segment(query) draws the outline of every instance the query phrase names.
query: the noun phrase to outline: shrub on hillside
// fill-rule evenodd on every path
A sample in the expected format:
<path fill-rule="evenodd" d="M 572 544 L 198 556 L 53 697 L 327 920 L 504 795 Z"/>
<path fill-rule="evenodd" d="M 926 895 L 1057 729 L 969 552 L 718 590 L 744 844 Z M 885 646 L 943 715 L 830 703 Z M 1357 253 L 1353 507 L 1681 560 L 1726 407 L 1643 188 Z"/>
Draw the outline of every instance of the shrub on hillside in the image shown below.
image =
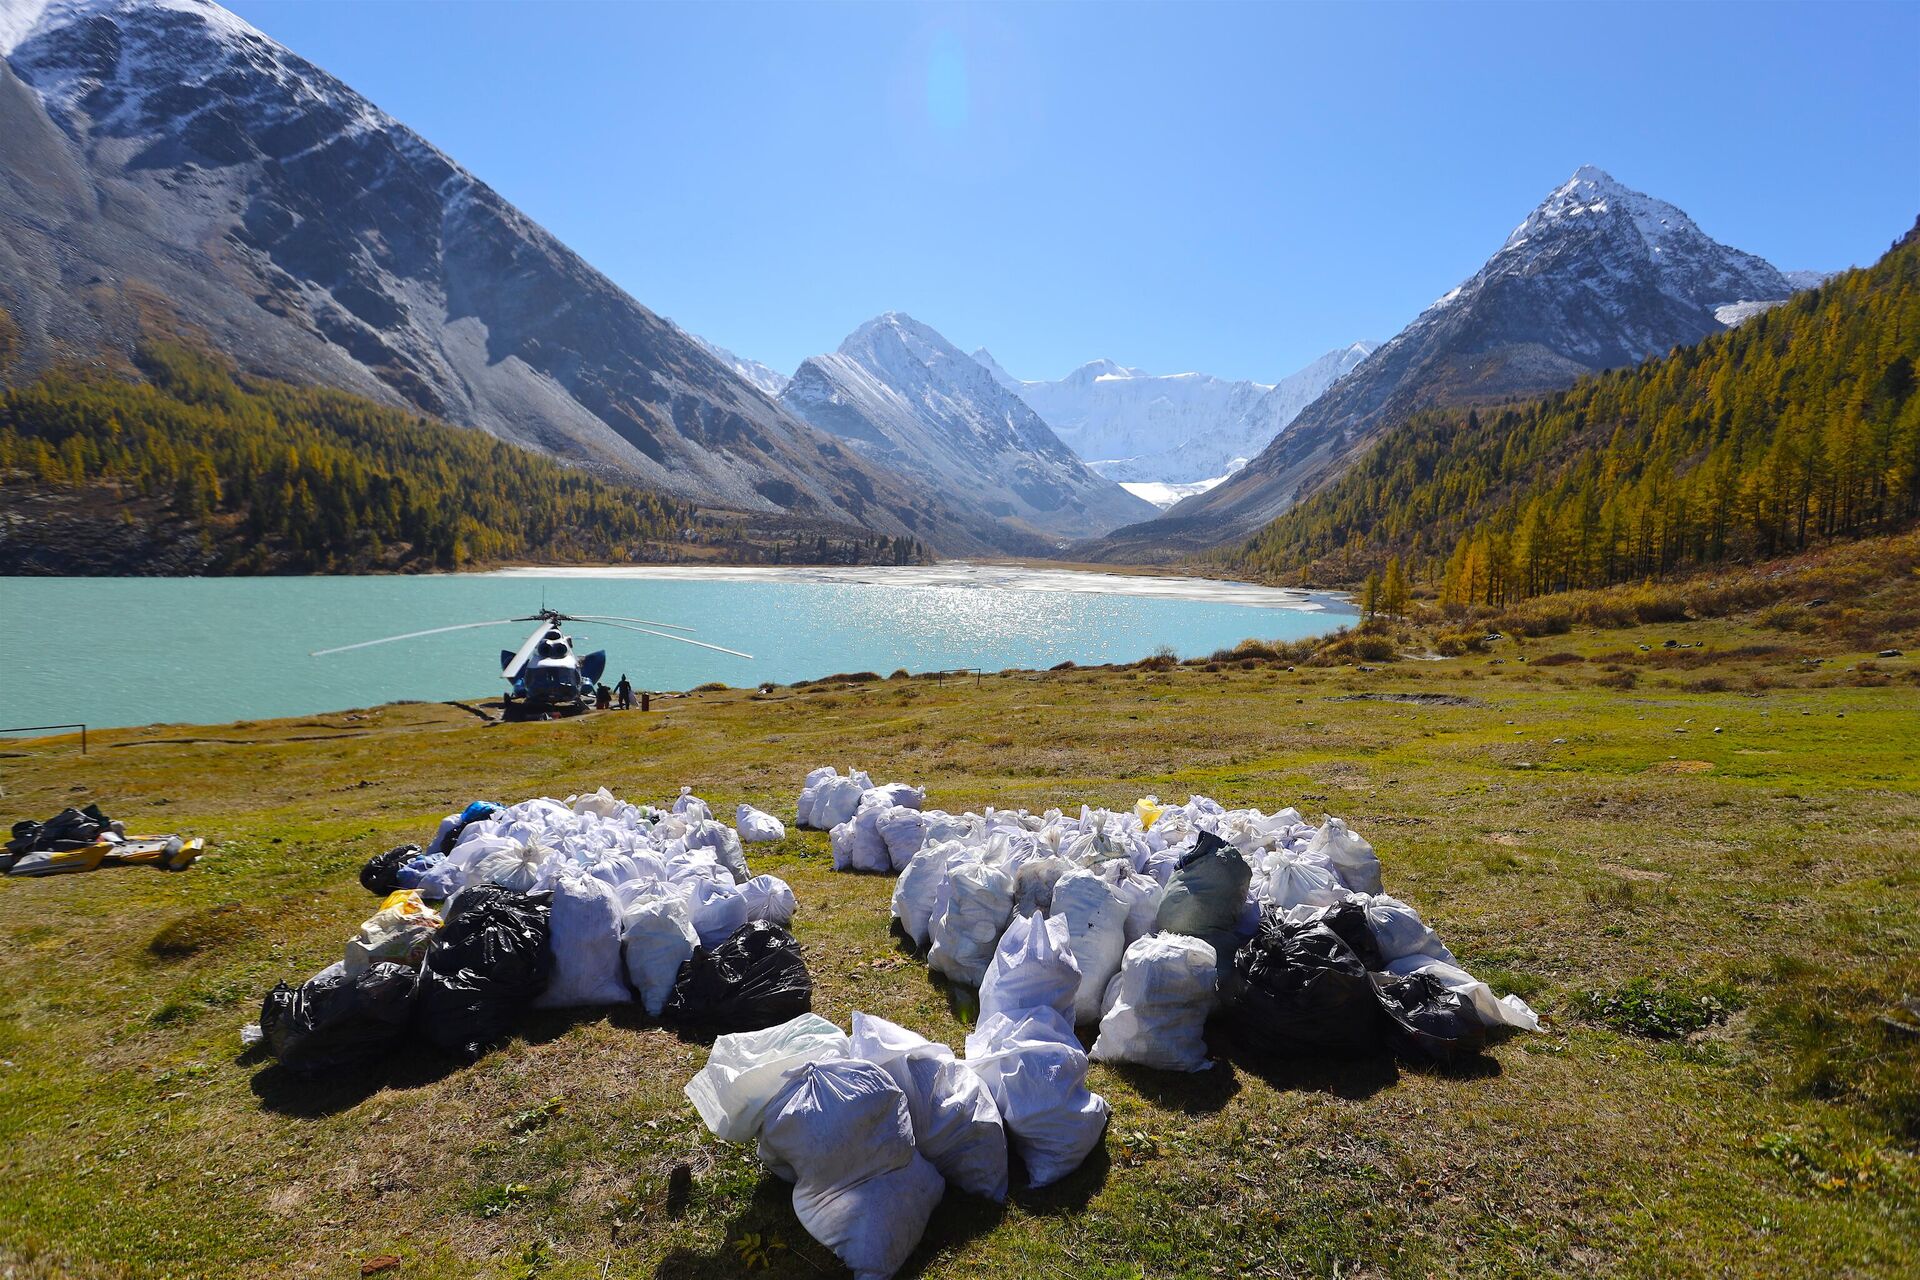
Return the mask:
<path fill-rule="evenodd" d="M 1784 601 L 1779 601 L 1761 610 L 1755 619 L 1758 625 L 1777 630 L 1807 633 L 1817 628 L 1818 620 L 1812 612 L 1800 605 Z"/>
<path fill-rule="evenodd" d="M 1484 629 L 1470 628 L 1439 633 L 1434 642 L 1436 651 L 1444 656 L 1455 657 L 1471 653 L 1484 653 L 1488 650 L 1487 634 Z"/>

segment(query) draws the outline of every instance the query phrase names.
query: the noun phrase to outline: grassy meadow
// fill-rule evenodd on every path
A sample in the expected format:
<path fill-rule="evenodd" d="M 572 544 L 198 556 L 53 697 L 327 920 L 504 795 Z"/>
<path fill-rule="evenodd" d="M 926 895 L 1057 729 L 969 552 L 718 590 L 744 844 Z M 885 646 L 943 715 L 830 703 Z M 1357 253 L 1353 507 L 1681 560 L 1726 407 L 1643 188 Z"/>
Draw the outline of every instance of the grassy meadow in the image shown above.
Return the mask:
<path fill-rule="evenodd" d="M 1065 1182 L 997 1208 L 950 1194 L 905 1273 L 925 1276 L 1912 1275 L 1920 1271 L 1920 1039 L 1902 999 L 1920 988 L 1920 661 L 1753 619 L 1567 631 L 1438 660 L 1316 667 L 1254 657 L 1202 665 L 883 680 L 703 694 L 638 713 L 552 724 L 492 725 L 448 704 L 408 704 L 280 722 L 99 732 L 84 758 L 71 738 L 0 743 L 8 820 L 95 800 L 134 829 L 205 835 L 213 854 L 183 875 L 132 869 L 0 885 L 0 1265 L 10 1276 L 831 1276 L 845 1273 L 793 1220 L 785 1185 L 761 1173 L 752 1149 L 714 1142 L 679 1092 L 707 1051 L 629 1010 L 534 1015 L 512 1044 L 465 1068 L 412 1049 L 367 1074 L 303 1081 L 238 1043 L 274 981 L 302 979 L 332 960 L 374 904 L 355 879 L 360 863 L 466 802 L 593 789 L 656 801 L 691 783 L 723 816 L 744 799 L 788 817 L 803 773 L 824 762 L 924 784 L 937 807 L 1129 805 L 1142 793 L 1346 816 L 1380 851 L 1388 891 L 1410 900 L 1476 974 L 1531 1001 L 1551 1030 L 1503 1044 L 1467 1068 L 1254 1059 L 1215 1027 L 1216 1068 L 1194 1077 L 1094 1065 L 1089 1084 L 1114 1106 L 1105 1146 Z M 866 1009 L 958 1046 L 966 1030 L 940 986 L 887 935 L 890 879 L 831 873 L 825 834 L 797 832 L 749 860 L 794 884 L 817 1010 L 839 1023 Z"/>

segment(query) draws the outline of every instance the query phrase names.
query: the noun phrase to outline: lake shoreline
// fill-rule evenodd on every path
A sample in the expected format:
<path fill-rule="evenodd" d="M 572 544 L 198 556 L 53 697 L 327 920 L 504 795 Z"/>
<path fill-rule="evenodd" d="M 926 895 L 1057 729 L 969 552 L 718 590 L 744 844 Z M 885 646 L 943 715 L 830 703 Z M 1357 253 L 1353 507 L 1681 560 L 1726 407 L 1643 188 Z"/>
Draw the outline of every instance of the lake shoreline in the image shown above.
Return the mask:
<path fill-rule="evenodd" d="M 468 700 L 500 672 L 500 654 L 519 647 L 541 608 L 564 610 L 585 654 L 605 650 L 607 683 L 627 674 L 637 688 L 672 692 L 717 682 L 744 689 L 858 672 L 1037 669 L 1129 663 L 1167 651 L 1185 659 L 1231 648 L 1244 640 L 1279 641 L 1328 634 L 1355 621 L 1351 605 L 1337 597 L 1203 579 L 1101 574 L 955 561 L 926 568 L 705 568 L 620 566 L 566 571 L 522 569 L 494 574 L 294 576 L 250 578 L 0 578 L 0 591 L 22 617 L 85 617 L 126 621 L 73 631 L 53 648 L 22 631 L 0 636 L 0 664 L 15 676 L 0 693 L 0 726 L 86 722 L 90 728 L 150 724 L 208 724 L 324 713 L 397 701 Z M 684 629 L 684 645 L 644 620 Z"/>
<path fill-rule="evenodd" d="M 777 566 L 771 565 L 628 565 L 500 568 L 482 573 L 438 576 L 517 578 L 602 579 L 732 582 L 804 582 L 889 587 L 1002 587 L 1013 590 L 1125 595 L 1314 612 L 1352 609 L 1349 593 L 1274 586 L 1235 580 L 1141 571 L 1120 573 L 1107 568 L 1047 567 L 1036 562 L 953 559 L 922 565 Z"/>

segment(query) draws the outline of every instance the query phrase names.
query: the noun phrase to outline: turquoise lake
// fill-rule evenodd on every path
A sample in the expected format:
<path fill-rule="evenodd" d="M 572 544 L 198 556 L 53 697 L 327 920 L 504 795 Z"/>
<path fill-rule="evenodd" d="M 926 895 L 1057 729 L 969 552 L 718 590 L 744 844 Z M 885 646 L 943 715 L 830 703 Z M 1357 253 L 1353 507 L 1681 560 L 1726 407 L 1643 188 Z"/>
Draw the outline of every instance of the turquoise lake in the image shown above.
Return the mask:
<path fill-rule="evenodd" d="M 74 721 L 101 728 L 164 722 L 217 723 L 362 707 L 400 699 L 476 699 L 500 692 L 498 650 L 517 648 L 532 623 L 460 631 L 316 658 L 311 651 L 409 631 L 527 614 L 545 604 L 565 611 L 645 618 L 690 627 L 697 639 L 754 654 L 747 660 L 610 627 L 570 623 L 582 651 L 608 650 L 607 683 L 627 673 L 637 690 L 681 690 L 714 680 L 742 687 L 865 670 L 1043 667 L 1070 660 L 1083 665 L 1139 659 L 1166 645 L 1186 658 L 1251 638 L 1293 638 L 1324 633 L 1354 620 L 1345 601 L 1228 583 L 941 563 L 908 569 L 696 569 L 520 570 L 488 575 L 221 579 L 0 579 L 0 727 Z"/>

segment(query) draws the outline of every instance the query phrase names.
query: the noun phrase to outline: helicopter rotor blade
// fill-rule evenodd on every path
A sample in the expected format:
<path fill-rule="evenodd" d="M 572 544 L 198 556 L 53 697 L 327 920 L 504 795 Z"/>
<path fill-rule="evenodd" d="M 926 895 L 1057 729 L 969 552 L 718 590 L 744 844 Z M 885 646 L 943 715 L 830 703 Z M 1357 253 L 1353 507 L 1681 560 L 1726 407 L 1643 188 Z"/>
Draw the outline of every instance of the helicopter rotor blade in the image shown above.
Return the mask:
<path fill-rule="evenodd" d="M 611 625 L 619 628 L 656 636 L 751 660 L 753 655 L 716 645 L 665 632 L 651 630 L 644 627 L 630 626 L 602 619 L 600 625 Z"/>
<path fill-rule="evenodd" d="M 506 619 L 470 623 L 434 628 L 314 651 L 309 654 L 314 657 L 323 656 L 392 642 L 462 630 L 501 625 L 509 625 L 518 620 Z"/>
<path fill-rule="evenodd" d="M 612 616 L 582 615 L 564 615 L 570 620 L 595 622 L 632 623 L 659 627 L 672 631 L 693 631 L 696 629 L 682 625 L 659 622 L 654 620 Z"/>
<path fill-rule="evenodd" d="M 519 675 L 537 645 L 546 635 L 552 624 L 543 618 L 503 669 L 502 678 L 511 681 Z M 523 622 L 529 619 L 514 619 L 515 622 Z"/>

